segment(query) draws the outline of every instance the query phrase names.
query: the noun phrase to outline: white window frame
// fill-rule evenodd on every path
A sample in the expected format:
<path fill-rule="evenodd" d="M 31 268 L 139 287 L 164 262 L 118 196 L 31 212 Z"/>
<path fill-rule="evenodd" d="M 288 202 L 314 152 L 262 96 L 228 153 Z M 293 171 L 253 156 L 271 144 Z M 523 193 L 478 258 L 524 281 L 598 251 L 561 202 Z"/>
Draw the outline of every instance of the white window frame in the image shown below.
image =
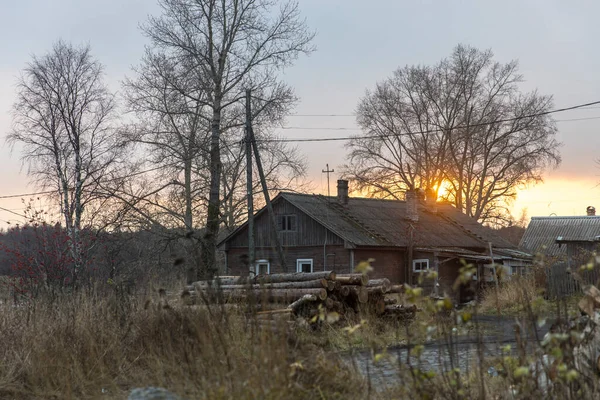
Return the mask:
<path fill-rule="evenodd" d="M 413 272 L 424 272 L 429 270 L 430 268 L 430 260 L 428 259 L 414 259 L 412 263 L 413 263 L 412 268 L 413 266 Z M 426 264 L 426 268 L 424 269 L 418 269 L 416 268 L 418 263 L 422 263 L 425 262 Z"/>
<path fill-rule="evenodd" d="M 270 264 L 269 260 L 265 259 L 259 259 L 261 260 L 256 260 L 255 265 L 255 275 L 265 274 L 259 266 L 260 265 L 265 265 L 266 263 L 266 274 L 270 274 Z"/>
<path fill-rule="evenodd" d="M 313 259 L 297 259 L 296 266 L 297 267 L 296 270 L 298 272 L 303 272 L 301 268 L 301 264 L 311 263 L 310 264 L 311 268 L 310 273 L 314 272 L 314 266 Z"/>

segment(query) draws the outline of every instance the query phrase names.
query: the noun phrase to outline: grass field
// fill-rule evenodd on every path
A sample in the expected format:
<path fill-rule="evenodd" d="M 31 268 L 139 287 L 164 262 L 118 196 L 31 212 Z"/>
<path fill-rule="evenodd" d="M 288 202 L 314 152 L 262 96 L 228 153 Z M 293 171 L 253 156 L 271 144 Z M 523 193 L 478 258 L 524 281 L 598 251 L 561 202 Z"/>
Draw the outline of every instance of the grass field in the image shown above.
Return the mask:
<path fill-rule="evenodd" d="M 546 345 L 526 354 L 508 354 L 493 360 L 485 360 L 486 371 L 421 371 L 395 359 L 395 382 L 403 382 L 384 387 L 373 387 L 363 375 L 343 359 L 354 351 L 370 354 L 374 361 L 388 359 L 388 347 L 409 343 L 414 345 L 410 353 L 417 358 L 425 341 L 459 335 L 464 331 L 485 333 L 483 328 L 473 324 L 472 315 L 485 310 L 493 313 L 499 303 L 485 299 L 480 310 L 456 309 L 447 301 L 413 298 L 422 310 L 411 324 L 383 322 L 367 314 L 329 324 L 325 321 L 316 326 L 302 325 L 289 332 L 284 322 L 272 329 L 261 328 L 257 321 L 238 310 L 217 305 L 196 307 L 182 306 L 177 298 L 177 287 L 168 288 L 173 295 L 168 301 L 159 297 L 155 288 L 148 288 L 145 294 L 128 295 L 110 286 L 71 293 L 49 293 L 30 300 L 22 298 L 15 304 L 8 291 L 3 290 L 0 325 L 0 398 L 23 399 L 125 399 L 132 388 L 150 386 L 164 387 L 186 399 L 355 399 L 422 398 L 427 399 L 495 398 L 581 398 L 597 394 L 595 381 L 573 363 L 573 347 L 558 336 Z M 503 309 L 510 308 L 511 312 L 533 312 L 536 319 L 535 298 L 529 299 L 529 306 L 512 309 L 516 297 L 524 288 L 504 287 L 499 296 Z M 552 355 L 552 364 L 537 371 L 532 368 L 543 352 Z M 553 377 L 553 386 L 541 385 L 538 378 L 542 372 Z M 486 370 L 492 364 L 500 373 L 493 377 Z"/>

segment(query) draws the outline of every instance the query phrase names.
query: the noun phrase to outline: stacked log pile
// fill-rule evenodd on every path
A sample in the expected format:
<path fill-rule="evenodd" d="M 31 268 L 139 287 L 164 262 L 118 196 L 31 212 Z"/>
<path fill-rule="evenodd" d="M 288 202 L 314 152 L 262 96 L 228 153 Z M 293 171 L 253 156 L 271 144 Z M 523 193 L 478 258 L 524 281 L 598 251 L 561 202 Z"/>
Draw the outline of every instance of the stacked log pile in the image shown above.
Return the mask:
<path fill-rule="evenodd" d="M 358 313 L 362 310 L 367 310 L 383 318 L 406 320 L 413 319 L 418 308 L 397 305 L 398 299 L 395 294 L 403 292 L 403 285 L 392 285 L 388 279 L 371 279 L 365 274 L 337 274 L 332 271 L 307 273 L 288 273 L 264 275 L 253 277 L 219 277 L 209 281 L 199 281 L 187 286 L 181 296 L 186 304 L 236 303 L 256 304 L 259 316 L 271 319 L 276 315 L 287 317 L 302 317 L 308 320 L 323 312 L 334 312 L 341 316 Z M 276 305 L 283 308 L 272 308 Z"/>

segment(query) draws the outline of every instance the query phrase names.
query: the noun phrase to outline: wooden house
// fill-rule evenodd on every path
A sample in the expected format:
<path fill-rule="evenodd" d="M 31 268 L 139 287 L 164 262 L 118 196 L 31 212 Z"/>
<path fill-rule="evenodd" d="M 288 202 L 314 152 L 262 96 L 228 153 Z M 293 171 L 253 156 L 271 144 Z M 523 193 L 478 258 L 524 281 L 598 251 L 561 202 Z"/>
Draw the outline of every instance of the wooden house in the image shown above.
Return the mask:
<path fill-rule="evenodd" d="M 248 224 L 241 226 L 220 243 L 220 249 L 225 252 L 226 273 L 236 275 L 252 273 L 303 272 L 333 270 L 339 273 L 350 273 L 359 261 L 374 259 L 372 277 L 387 277 L 394 283 L 416 283 L 420 274 L 435 269 L 439 278 L 430 286 L 440 294 L 450 291 L 464 261 L 482 266 L 491 264 L 490 249 L 496 263 L 511 263 L 525 265 L 529 257 L 515 246 L 472 218 L 467 216 L 448 203 L 440 203 L 415 191 L 407 192 L 405 201 L 348 197 L 348 181 L 339 180 L 337 197 L 281 192 L 272 201 L 277 223 L 277 234 L 282 246 L 285 260 L 281 265 L 271 237 L 271 224 L 265 208 L 255 214 L 255 263 L 248 263 Z M 456 295 L 466 301 L 470 295 L 468 287 Z"/>
<path fill-rule="evenodd" d="M 533 254 L 540 253 L 547 257 L 551 257 L 558 261 L 563 261 L 570 266 L 575 266 L 575 262 L 587 262 L 587 259 L 578 259 L 597 249 L 600 242 L 600 216 L 596 215 L 594 207 L 590 206 L 586 210 L 586 215 L 576 216 L 564 216 L 532 217 L 530 222 L 521 240 L 520 246 Z"/>
<path fill-rule="evenodd" d="M 579 271 L 580 267 L 589 263 L 592 259 L 594 253 L 600 249 L 600 216 L 596 215 L 594 207 L 590 206 L 586 210 L 586 215 L 576 216 L 562 216 L 532 217 L 530 222 L 521 240 L 520 247 L 532 254 L 538 254 L 543 257 L 546 270 L 547 296 L 552 297 L 558 297 L 572 294 L 580 290 L 580 284 L 571 272 L 575 271 L 584 282 L 595 284 L 600 277 L 600 271 L 596 268 L 590 271 Z"/>

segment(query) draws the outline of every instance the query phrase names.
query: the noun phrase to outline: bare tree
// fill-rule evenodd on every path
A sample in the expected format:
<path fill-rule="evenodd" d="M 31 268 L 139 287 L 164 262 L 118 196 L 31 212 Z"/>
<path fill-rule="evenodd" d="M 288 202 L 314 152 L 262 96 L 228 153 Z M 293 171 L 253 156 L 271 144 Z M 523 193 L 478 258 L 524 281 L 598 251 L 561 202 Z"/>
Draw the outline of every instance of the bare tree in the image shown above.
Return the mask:
<path fill-rule="evenodd" d="M 151 17 L 143 29 L 152 42 L 152 51 L 164 54 L 166 58 L 185 70 L 184 76 L 187 82 L 194 81 L 193 85 L 178 89 L 186 98 L 206 108 L 207 112 L 202 113 L 210 129 L 208 160 L 210 179 L 205 232 L 202 242 L 203 263 L 207 274 L 215 273 L 215 246 L 221 220 L 222 149 L 221 144 L 227 127 L 241 126 L 244 94 L 244 89 L 251 89 L 255 97 L 262 100 L 255 114 L 277 119 L 285 114 L 295 99 L 292 90 L 277 80 L 277 72 L 289 65 L 302 53 L 310 52 L 313 33 L 309 31 L 300 16 L 297 3 L 289 2 L 283 4 L 276 10 L 278 2 L 270 0 L 158 0 L 163 12 L 160 17 Z"/>
<path fill-rule="evenodd" d="M 370 190 L 372 195 L 398 197 L 403 190 L 418 188 L 438 190 L 442 184 L 449 187 L 446 198 L 465 213 L 482 221 L 501 222 L 507 215 L 507 202 L 516 197 L 516 189 L 523 184 L 541 181 L 543 169 L 560 163 L 555 122 L 546 112 L 552 109 L 552 98 L 535 92 L 521 93 L 518 85 L 523 79 L 514 60 L 505 65 L 494 61 L 492 52 L 458 45 L 450 57 L 433 66 L 409 66 L 396 70 L 391 78 L 377 84 L 374 91 L 368 91 L 358 106 L 358 123 L 367 135 L 357 137 L 349 143 L 350 162 L 346 167 L 346 174 L 362 188 Z"/>
<path fill-rule="evenodd" d="M 154 167 L 163 167 L 150 178 L 136 176 L 138 183 L 132 185 L 112 184 L 111 193 L 125 203 L 140 227 L 152 228 L 152 232 L 159 232 L 166 239 L 187 242 L 186 261 L 192 265 L 195 271 L 199 271 L 202 264 L 200 259 L 201 229 L 205 220 L 211 179 L 210 163 L 211 109 L 204 102 L 188 93 L 201 93 L 202 87 L 197 80 L 189 76 L 188 69 L 159 52 L 148 49 L 139 67 L 135 69 L 136 77 L 125 81 L 124 90 L 127 106 L 137 117 L 136 122 L 126 130 L 127 140 L 137 144 L 141 157 Z M 246 203 L 245 160 L 242 124 L 245 118 L 243 104 L 232 104 L 221 117 L 221 159 L 220 224 L 229 230 L 238 225 L 245 216 Z M 297 181 L 304 175 L 304 164 L 296 150 L 282 143 L 277 143 L 261 150 L 266 175 L 271 187 L 283 188 Z M 255 99 L 256 106 L 261 112 L 254 116 L 258 138 L 272 138 L 267 128 L 282 118 L 289 99 L 283 97 L 276 102 L 274 97 L 266 108 L 262 99 Z M 260 184 L 256 179 L 254 186 L 259 189 Z M 154 170 L 149 164 L 143 168 Z"/>
<path fill-rule="evenodd" d="M 73 279 L 85 261 L 80 235 L 85 209 L 104 197 L 97 189 L 110 170 L 118 167 L 124 148 L 111 124 L 115 108 L 114 98 L 102 81 L 103 73 L 102 65 L 92 57 L 89 46 L 77 47 L 59 40 L 50 52 L 42 57 L 34 57 L 25 69 L 17 85 L 17 99 L 14 105 L 14 126 L 7 138 L 9 143 L 23 145 L 24 152 L 22 157 L 29 167 L 29 174 L 35 177 L 42 187 L 56 189 L 59 196 L 61 213 L 69 238 L 69 246 L 74 262 Z"/>

